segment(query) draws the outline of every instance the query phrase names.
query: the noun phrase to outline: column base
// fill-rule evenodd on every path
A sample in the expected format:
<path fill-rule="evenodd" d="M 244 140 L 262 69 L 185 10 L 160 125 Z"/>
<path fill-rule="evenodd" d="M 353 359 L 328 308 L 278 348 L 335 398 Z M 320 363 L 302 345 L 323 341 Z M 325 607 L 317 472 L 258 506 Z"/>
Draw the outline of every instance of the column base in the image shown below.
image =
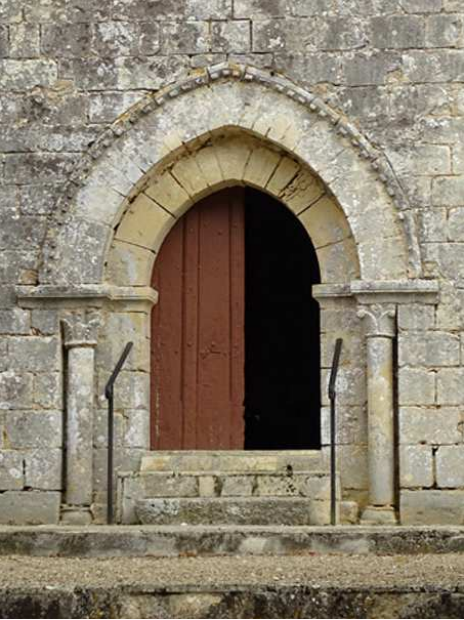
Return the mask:
<path fill-rule="evenodd" d="M 360 523 L 363 525 L 397 525 L 397 519 L 395 511 L 393 507 L 388 505 L 382 506 L 374 506 L 372 505 L 365 508 L 361 517 Z"/>
<path fill-rule="evenodd" d="M 89 508 L 84 506 L 73 506 L 65 505 L 61 507 L 61 519 L 60 521 L 63 525 L 80 526 L 90 525 L 93 520 L 92 514 Z"/>

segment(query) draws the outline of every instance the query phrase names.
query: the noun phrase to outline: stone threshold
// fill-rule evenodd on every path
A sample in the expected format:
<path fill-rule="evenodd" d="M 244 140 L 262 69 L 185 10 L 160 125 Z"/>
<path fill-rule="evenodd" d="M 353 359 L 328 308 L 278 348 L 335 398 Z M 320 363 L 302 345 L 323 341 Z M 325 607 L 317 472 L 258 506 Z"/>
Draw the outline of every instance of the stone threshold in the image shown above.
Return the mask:
<path fill-rule="evenodd" d="M 327 554 L 338 553 L 342 554 L 403 555 L 458 553 L 464 552 L 464 527 L 449 526 L 337 526 L 178 526 L 101 526 L 74 527 L 64 526 L 0 526 L 0 556 L 15 555 L 88 558 L 145 557 L 244 556 L 250 555 L 277 556 Z"/>

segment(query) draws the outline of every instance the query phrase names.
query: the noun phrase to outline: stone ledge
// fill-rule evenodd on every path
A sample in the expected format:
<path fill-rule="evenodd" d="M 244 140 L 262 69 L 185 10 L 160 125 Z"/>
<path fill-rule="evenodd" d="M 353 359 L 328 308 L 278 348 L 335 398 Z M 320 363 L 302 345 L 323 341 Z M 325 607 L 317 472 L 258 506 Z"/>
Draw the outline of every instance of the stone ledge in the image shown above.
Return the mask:
<path fill-rule="evenodd" d="M 55 557 L 109 558 L 114 557 L 163 557 L 217 555 L 304 555 L 341 553 L 346 554 L 402 554 L 406 555 L 456 553 L 464 553 L 464 527 L 452 526 L 336 526 L 103 526 L 83 526 L 33 526 L 0 526 L 0 556 L 17 555 Z"/>
<path fill-rule="evenodd" d="M 71 286 L 39 285 L 37 286 L 17 286 L 15 289 L 18 305 L 24 308 L 40 308 L 44 306 L 64 308 L 101 307 L 106 303 L 122 305 L 147 305 L 151 306 L 157 303 L 158 293 L 155 289 L 145 286 L 135 287 L 120 287 L 108 285 L 83 285 L 76 287 Z"/>
<path fill-rule="evenodd" d="M 360 303 L 384 302 L 387 303 L 409 303 L 417 301 L 423 304 L 437 304 L 440 287 L 439 282 L 435 280 L 429 280 L 418 279 L 414 280 L 385 280 L 373 281 L 355 280 L 348 284 L 321 284 L 313 286 L 313 296 L 317 299 L 345 297 L 356 297 Z"/>

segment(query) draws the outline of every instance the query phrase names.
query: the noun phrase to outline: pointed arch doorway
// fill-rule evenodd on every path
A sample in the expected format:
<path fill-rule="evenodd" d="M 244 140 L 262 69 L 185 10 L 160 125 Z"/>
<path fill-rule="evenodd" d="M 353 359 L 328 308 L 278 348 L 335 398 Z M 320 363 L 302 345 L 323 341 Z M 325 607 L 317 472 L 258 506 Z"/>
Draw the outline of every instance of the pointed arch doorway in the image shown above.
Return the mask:
<path fill-rule="evenodd" d="M 163 243 L 153 270 L 152 285 L 160 294 L 152 315 L 151 362 L 151 446 L 158 450 L 191 449 L 227 450 L 234 449 L 311 449 L 320 448 L 320 358 L 318 305 L 311 295 L 311 286 L 320 282 L 318 260 L 309 236 L 297 218 L 277 200 L 258 190 L 236 186 L 219 191 L 198 202 L 174 226 Z"/>

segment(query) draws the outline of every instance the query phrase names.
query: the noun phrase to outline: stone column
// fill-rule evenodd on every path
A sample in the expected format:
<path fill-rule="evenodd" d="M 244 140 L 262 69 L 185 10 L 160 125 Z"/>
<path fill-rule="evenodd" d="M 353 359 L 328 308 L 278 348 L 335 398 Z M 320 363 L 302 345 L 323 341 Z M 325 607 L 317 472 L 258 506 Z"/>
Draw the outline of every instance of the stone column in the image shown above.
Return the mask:
<path fill-rule="evenodd" d="M 66 422 L 65 426 L 66 456 L 66 506 L 63 510 L 63 522 L 71 524 L 87 524 L 91 522 L 90 506 L 92 501 L 92 493 L 93 419 L 94 399 L 95 349 L 99 324 L 98 314 L 94 311 L 69 314 L 62 322 L 65 347 L 67 351 L 66 386 Z"/>
<path fill-rule="evenodd" d="M 358 316 L 364 319 L 367 342 L 367 388 L 368 410 L 368 457 L 369 479 L 369 505 L 365 510 L 362 517 L 362 523 L 397 523 L 394 508 L 394 389 L 393 362 L 393 339 L 395 335 L 395 305 L 374 303 L 359 308 Z"/>

